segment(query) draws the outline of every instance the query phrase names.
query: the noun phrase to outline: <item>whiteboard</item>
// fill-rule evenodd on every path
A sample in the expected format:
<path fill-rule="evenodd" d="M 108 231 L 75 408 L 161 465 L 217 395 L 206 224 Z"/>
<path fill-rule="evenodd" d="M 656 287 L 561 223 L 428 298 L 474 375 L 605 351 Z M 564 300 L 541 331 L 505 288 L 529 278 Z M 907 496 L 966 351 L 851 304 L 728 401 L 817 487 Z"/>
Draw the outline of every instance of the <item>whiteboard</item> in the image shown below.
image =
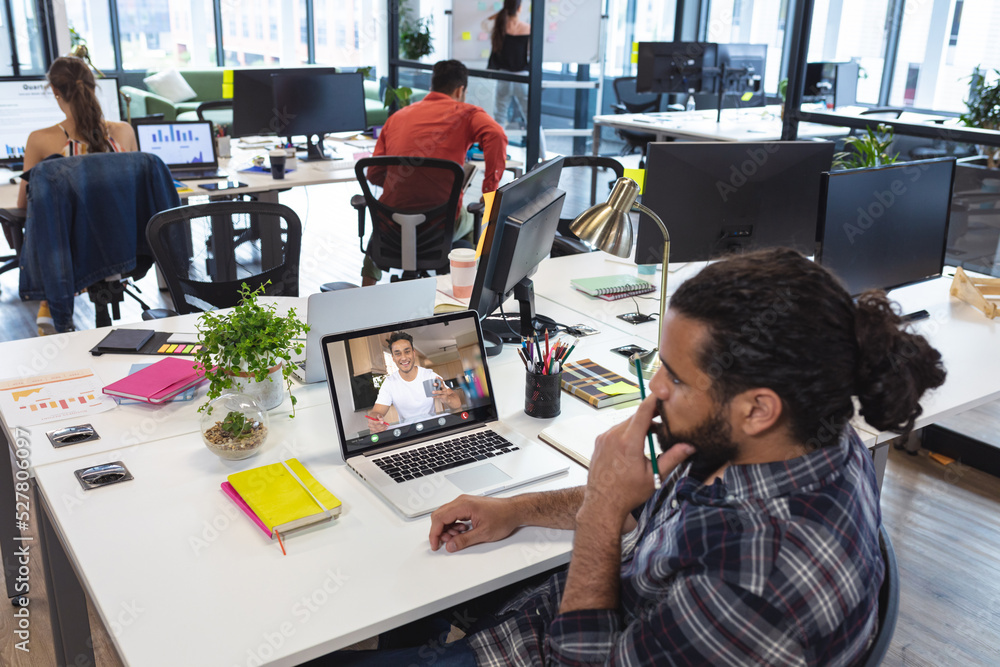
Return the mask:
<path fill-rule="evenodd" d="M 603 55 L 600 51 L 602 0 L 546 0 L 544 34 L 543 61 L 553 63 L 597 63 Z M 503 3 L 496 0 L 454 0 L 452 10 L 452 31 L 451 58 L 459 60 L 473 68 L 485 68 L 491 51 L 491 35 L 493 24 L 489 17 L 502 9 Z M 522 6 L 520 15 L 522 20 L 530 23 L 531 3 L 526 1 Z"/>

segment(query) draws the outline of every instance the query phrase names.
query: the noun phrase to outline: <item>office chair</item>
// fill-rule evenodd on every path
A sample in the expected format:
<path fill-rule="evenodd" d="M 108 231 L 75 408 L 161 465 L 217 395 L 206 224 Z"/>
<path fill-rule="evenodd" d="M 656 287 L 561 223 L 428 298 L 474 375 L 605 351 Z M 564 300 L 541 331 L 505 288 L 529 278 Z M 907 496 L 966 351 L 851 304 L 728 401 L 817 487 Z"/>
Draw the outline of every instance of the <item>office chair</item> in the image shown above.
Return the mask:
<path fill-rule="evenodd" d="M 623 77 L 614 79 L 613 86 L 617 102 L 613 107 L 616 114 L 628 114 L 654 112 L 659 111 L 662 95 L 658 93 L 639 93 L 636 89 L 636 77 Z M 646 144 L 657 139 L 655 134 L 617 128 L 616 132 L 622 140 L 626 142 L 626 147 L 622 150 L 621 155 L 628 155 L 639 149 L 641 154 L 640 163 L 640 168 L 645 168 Z"/>
<path fill-rule="evenodd" d="M 432 270 L 439 274 L 448 272 L 450 267 L 448 255 L 452 247 L 454 228 L 465 172 L 459 164 L 448 160 L 398 156 L 380 156 L 360 159 L 354 168 L 364 195 L 353 197 L 351 203 L 358 212 L 359 247 L 370 256 L 375 265 L 381 270 L 402 269 L 402 277 L 392 276 L 392 281 L 428 276 L 427 271 Z M 404 182 L 425 186 L 425 201 L 416 206 L 392 207 L 382 202 L 373 193 L 365 171 L 371 167 L 385 168 L 387 189 Z M 371 215 L 373 228 L 367 249 L 363 246 L 366 208 Z M 435 199 L 435 193 L 447 192 L 447 200 Z"/>
<path fill-rule="evenodd" d="M 263 292 L 269 296 L 299 296 L 299 264 L 302 232 L 300 220 L 293 210 L 281 204 L 247 201 L 225 201 L 174 208 L 155 215 L 149 222 L 146 234 L 157 265 L 166 282 L 176 313 L 183 314 L 236 306 L 240 300 L 239 290 L 244 282 L 253 290 L 270 281 Z"/>
<path fill-rule="evenodd" d="M 622 164 L 613 158 L 587 155 L 563 157 L 562 178 L 565 178 L 567 169 L 574 168 L 578 171 L 589 169 L 591 173 L 591 177 L 595 183 L 598 170 L 610 169 L 614 174 L 614 178 L 610 181 L 609 185 L 613 184 L 616 180 L 624 175 L 624 168 Z M 554 257 L 591 252 L 596 249 L 581 241 L 569 228 L 576 216 L 565 217 L 567 213 L 565 206 L 558 224 L 556 236 L 553 242 L 551 256 Z M 596 203 L 596 189 L 591 187 L 590 207 Z M 572 190 L 583 191 L 578 182 Z M 570 193 L 571 188 L 562 188 Z M 580 210 L 573 213 L 583 212 Z"/>
<path fill-rule="evenodd" d="M 136 152 L 124 153 L 102 153 L 44 160 L 29 171 L 30 193 L 27 209 L 0 210 L 0 222 L 15 252 L 20 272 L 19 292 L 23 299 L 47 300 L 58 332 L 73 330 L 74 296 L 85 290 L 95 306 L 95 325 L 107 326 L 120 317 L 120 307 L 126 293 L 140 304 L 145 314 L 150 308 L 125 287 L 126 281 L 143 277 L 152 265 L 152 255 L 146 243 L 144 231 L 149 218 L 159 211 L 179 205 L 179 199 L 167 166 L 157 156 Z M 11 261 L 2 270 L 13 268 Z"/>
<path fill-rule="evenodd" d="M 885 562 L 885 578 L 878 593 L 878 631 L 862 662 L 858 663 L 860 667 L 878 667 L 889 650 L 889 644 L 892 640 L 892 635 L 896 630 L 896 620 L 899 616 L 899 567 L 896 563 L 896 553 L 893 549 L 889 534 L 883 525 L 878 528 L 878 539 L 882 554 L 882 558 Z"/>

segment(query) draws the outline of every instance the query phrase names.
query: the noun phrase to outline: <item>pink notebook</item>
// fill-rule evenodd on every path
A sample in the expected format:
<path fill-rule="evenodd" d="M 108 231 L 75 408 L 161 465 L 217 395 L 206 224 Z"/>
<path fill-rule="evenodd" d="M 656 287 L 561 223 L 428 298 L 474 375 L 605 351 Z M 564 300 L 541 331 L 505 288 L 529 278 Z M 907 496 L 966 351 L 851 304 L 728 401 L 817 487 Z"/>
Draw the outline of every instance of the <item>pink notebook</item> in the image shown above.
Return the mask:
<path fill-rule="evenodd" d="M 102 391 L 106 394 L 157 404 L 167 400 L 204 380 L 204 371 L 191 360 L 178 357 L 167 357 L 149 366 L 105 387 Z"/>
<path fill-rule="evenodd" d="M 273 538 L 271 531 L 267 527 L 264 523 L 249 506 L 232 486 L 228 481 L 221 483 L 221 489 L 269 538 Z"/>

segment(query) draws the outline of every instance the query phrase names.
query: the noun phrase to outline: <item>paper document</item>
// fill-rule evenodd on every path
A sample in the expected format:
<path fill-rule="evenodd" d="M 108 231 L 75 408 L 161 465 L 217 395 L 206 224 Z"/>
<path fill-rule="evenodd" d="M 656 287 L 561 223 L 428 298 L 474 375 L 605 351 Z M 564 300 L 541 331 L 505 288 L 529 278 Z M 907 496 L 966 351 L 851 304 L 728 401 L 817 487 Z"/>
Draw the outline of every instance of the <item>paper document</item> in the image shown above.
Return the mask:
<path fill-rule="evenodd" d="M 75 418 L 86 418 L 90 415 L 106 411 L 115 407 L 115 402 L 101 391 L 104 383 L 89 369 L 79 370 L 0 382 L 0 408 L 11 426 L 28 426 Z"/>

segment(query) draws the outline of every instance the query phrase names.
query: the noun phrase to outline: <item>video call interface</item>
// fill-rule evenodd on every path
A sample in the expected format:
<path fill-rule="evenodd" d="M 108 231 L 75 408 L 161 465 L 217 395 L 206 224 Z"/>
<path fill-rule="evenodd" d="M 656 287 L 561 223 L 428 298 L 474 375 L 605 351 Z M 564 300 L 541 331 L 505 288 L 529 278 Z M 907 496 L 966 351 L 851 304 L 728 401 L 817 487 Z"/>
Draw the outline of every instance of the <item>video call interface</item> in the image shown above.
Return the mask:
<path fill-rule="evenodd" d="M 342 437 L 349 453 L 384 447 L 411 437 L 424 436 L 462 424 L 495 418 L 489 395 L 489 386 L 474 320 L 468 318 L 460 321 L 437 322 L 401 329 L 414 338 L 412 344 L 404 340 L 394 342 L 391 350 L 388 342 L 393 330 L 327 343 L 327 349 L 336 396 L 334 409 L 338 411 Z M 380 400 L 392 403 L 384 416 L 379 416 L 375 408 Z"/>

